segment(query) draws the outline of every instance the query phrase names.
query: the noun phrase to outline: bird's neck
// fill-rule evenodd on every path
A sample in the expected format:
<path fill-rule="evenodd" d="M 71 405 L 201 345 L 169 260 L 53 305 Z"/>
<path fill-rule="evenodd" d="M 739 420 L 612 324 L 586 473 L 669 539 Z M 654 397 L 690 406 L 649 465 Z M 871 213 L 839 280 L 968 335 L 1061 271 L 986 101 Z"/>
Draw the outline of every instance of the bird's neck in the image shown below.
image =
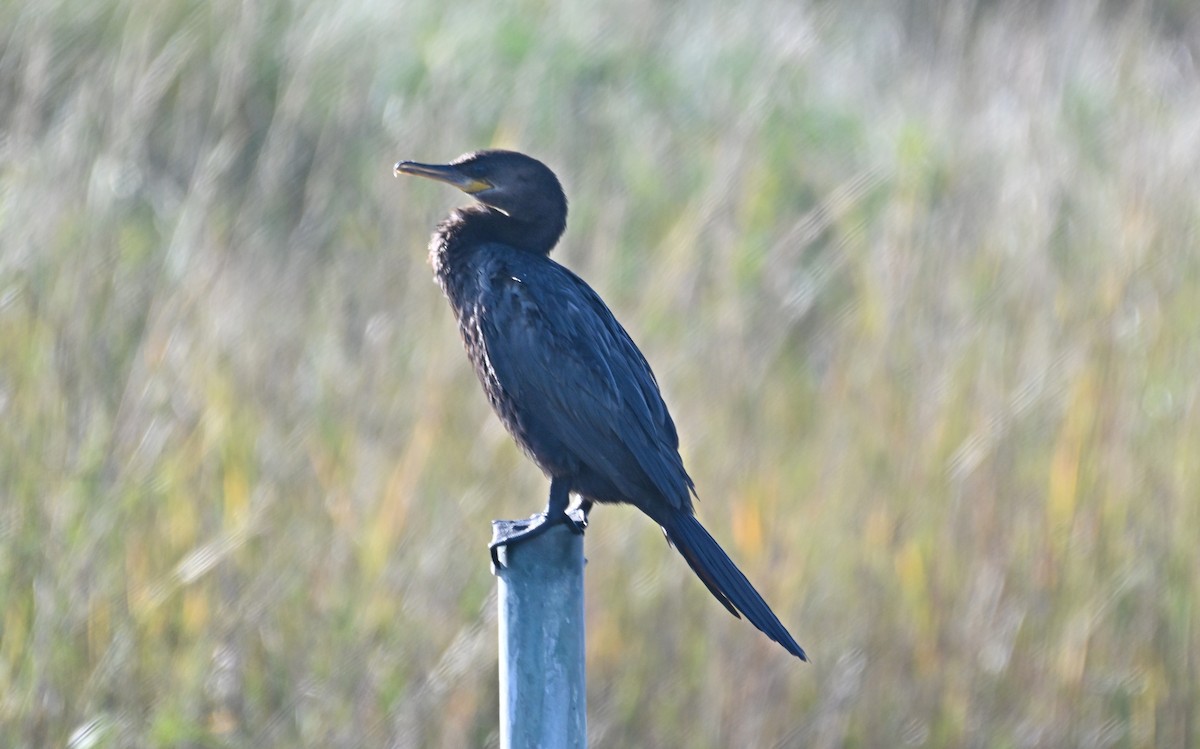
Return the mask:
<path fill-rule="evenodd" d="M 436 228 L 431 247 L 431 253 L 444 255 L 443 261 L 451 260 L 453 256 L 469 252 L 475 248 L 485 244 L 503 244 L 518 250 L 544 256 L 550 253 L 565 229 L 565 212 L 560 216 L 538 216 L 529 220 L 517 219 L 493 208 L 477 204 L 456 209 Z M 435 264 L 440 258 L 434 257 Z"/>

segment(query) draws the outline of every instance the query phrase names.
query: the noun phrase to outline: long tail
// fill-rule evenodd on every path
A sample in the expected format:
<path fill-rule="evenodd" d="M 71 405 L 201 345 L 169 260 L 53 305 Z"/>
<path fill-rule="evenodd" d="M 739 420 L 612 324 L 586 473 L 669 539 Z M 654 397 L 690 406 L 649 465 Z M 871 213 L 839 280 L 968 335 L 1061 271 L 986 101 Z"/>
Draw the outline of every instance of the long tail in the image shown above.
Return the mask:
<path fill-rule="evenodd" d="M 758 629 L 801 660 L 807 660 L 805 652 L 795 641 L 760 595 L 714 539 L 694 517 L 683 512 L 671 513 L 662 525 L 670 542 L 676 547 L 696 574 L 718 600 L 736 617 L 743 615 Z"/>

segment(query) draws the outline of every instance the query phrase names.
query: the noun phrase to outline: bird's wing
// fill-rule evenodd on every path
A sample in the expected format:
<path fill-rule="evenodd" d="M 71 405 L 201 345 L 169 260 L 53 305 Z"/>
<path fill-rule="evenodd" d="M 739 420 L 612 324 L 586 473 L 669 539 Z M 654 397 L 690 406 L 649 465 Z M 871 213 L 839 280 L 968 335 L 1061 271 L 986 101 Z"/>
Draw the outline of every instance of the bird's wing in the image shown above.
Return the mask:
<path fill-rule="evenodd" d="M 647 477 L 659 494 L 675 507 L 685 507 L 692 484 L 679 458 L 677 433 L 648 362 L 599 297 L 583 280 L 555 263 L 538 265 L 534 279 L 509 266 L 490 274 L 482 300 L 485 310 L 479 317 L 481 337 L 498 384 L 521 404 L 535 404 L 537 425 L 545 429 L 594 470 L 602 474 L 634 501 L 649 488 L 637 480 L 639 472 Z"/>

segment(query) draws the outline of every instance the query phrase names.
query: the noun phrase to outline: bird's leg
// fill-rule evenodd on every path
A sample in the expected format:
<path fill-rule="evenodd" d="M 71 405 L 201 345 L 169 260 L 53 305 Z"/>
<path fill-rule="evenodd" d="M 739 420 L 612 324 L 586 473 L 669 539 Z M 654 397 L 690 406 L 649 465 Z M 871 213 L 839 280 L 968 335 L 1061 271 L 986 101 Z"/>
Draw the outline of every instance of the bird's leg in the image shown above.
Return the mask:
<path fill-rule="evenodd" d="M 581 507 L 582 511 L 568 512 L 570 495 L 570 482 L 565 478 L 552 478 L 547 508 L 544 512 L 533 515 L 528 519 L 511 521 L 503 520 L 493 521 L 493 537 L 489 546 L 494 564 L 501 567 L 498 556 L 499 547 L 513 545 L 538 536 L 554 525 L 565 524 L 575 533 L 582 534 L 586 528 L 587 512 L 590 508 L 591 502 L 585 500 Z"/>

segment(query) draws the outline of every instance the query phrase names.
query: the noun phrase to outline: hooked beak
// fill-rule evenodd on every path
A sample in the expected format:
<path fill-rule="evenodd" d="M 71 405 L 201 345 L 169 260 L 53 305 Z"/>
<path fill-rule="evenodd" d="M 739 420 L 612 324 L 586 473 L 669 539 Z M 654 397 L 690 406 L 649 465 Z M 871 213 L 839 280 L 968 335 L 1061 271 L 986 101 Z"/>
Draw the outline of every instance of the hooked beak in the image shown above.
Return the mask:
<path fill-rule="evenodd" d="M 442 165 L 426 164 L 409 161 L 399 161 L 394 166 L 393 173 L 397 178 L 402 174 L 419 176 L 439 181 L 453 186 L 468 194 L 472 195 L 494 187 L 490 182 L 464 174 L 457 166 L 452 164 Z"/>

